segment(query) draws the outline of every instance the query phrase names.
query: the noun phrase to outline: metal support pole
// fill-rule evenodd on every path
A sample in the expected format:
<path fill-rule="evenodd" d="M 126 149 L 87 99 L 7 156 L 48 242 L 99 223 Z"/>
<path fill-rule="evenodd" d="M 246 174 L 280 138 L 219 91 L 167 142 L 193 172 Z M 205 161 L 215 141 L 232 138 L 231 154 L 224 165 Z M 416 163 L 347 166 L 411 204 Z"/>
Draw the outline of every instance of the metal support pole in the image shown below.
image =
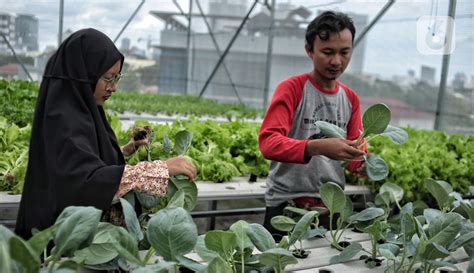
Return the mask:
<path fill-rule="evenodd" d="M 177 1 L 178 0 L 174 0 L 171 2 L 173 2 L 180 12 L 180 13 L 186 17 L 188 17 L 184 12 L 180 5 Z M 189 21 L 189 18 L 188 19 Z"/>
<path fill-rule="evenodd" d="M 453 24 L 451 24 L 447 20 L 446 31 L 447 36 L 446 40 L 449 46 L 447 46 L 443 49 L 445 50 L 442 61 L 442 66 L 440 84 L 438 97 L 434 128 L 435 130 L 439 130 L 441 127 L 441 115 L 443 114 L 445 101 L 444 100 L 446 88 L 449 67 L 450 59 L 450 53 L 446 51 L 451 48 L 450 47 L 452 43 L 452 39 L 454 39 L 453 34 Z M 456 0 L 450 0 L 449 5 L 448 16 L 454 20 L 455 16 L 456 6 Z"/>
<path fill-rule="evenodd" d="M 211 27 L 207 19 L 206 15 L 205 15 L 201 6 L 199 0 L 196 0 L 196 4 L 200 12 L 207 27 L 212 40 L 219 57 L 219 59 L 222 55 L 218 44 Z M 223 67 L 229 79 L 231 85 L 237 98 L 238 98 L 240 104 L 244 104 L 240 96 L 232 79 L 230 72 L 227 67 L 225 63 L 225 62 L 222 63 Z"/>
<path fill-rule="evenodd" d="M 191 49 L 190 51 L 191 38 L 192 28 L 191 30 L 192 24 L 192 5 L 193 1 L 189 0 L 189 8 L 188 21 L 187 38 L 186 63 L 186 67 L 185 88 L 185 94 L 189 94 L 190 78 L 191 64 L 190 66 L 191 60 Z"/>
<path fill-rule="evenodd" d="M 122 28 L 113 41 L 115 44 L 120 37 L 123 32 L 127 27 L 128 25 L 132 20 L 141 8 L 145 2 L 145 0 L 142 0 L 142 1 L 137 7 L 133 13 Z"/>
<path fill-rule="evenodd" d="M 270 9 L 270 23 L 268 36 L 267 53 L 266 67 L 265 82 L 263 96 L 263 109 L 266 109 L 268 105 L 268 98 L 270 86 L 271 70 L 272 53 L 273 47 L 273 37 L 274 21 L 276 5 L 276 0 L 272 0 Z"/>
<path fill-rule="evenodd" d="M 240 33 L 242 29 L 249 17 L 251 13 L 254 9 L 256 5 L 258 2 L 258 0 L 255 0 L 252 6 L 244 18 L 242 22 L 238 28 L 236 32 L 229 43 L 220 59 L 218 61 L 212 72 L 203 87 L 199 94 L 200 98 L 204 93 L 205 92 L 207 87 L 217 71 L 224 58 L 225 58 L 236 39 Z"/>
<path fill-rule="evenodd" d="M 5 42 L 11 51 L 12 51 L 13 55 L 18 63 L 19 63 L 26 74 L 30 81 L 34 81 L 33 80 L 30 74 L 25 66 L 18 57 L 14 49 L 10 43 L 5 35 L 5 34 L 0 32 L 0 34 L 3 38 Z"/>
<path fill-rule="evenodd" d="M 64 0 L 60 0 L 59 15 L 59 21 L 58 38 L 58 49 L 62 42 L 63 26 L 64 8 Z"/>
<path fill-rule="evenodd" d="M 354 42 L 353 48 L 355 48 L 362 40 L 369 31 L 379 20 L 388 10 L 395 2 L 395 0 L 389 0 L 385 5 L 379 12 L 375 17 L 362 31 L 356 38 Z"/>

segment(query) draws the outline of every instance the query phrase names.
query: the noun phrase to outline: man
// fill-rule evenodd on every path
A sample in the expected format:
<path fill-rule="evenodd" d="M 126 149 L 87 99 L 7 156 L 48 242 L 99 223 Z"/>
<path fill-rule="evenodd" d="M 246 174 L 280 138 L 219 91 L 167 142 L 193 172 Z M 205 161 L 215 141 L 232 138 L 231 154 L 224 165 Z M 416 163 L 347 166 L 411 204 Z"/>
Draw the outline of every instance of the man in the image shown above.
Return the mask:
<path fill-rule="evenodd" d="M 306 28 L 305 47 L 307 54 L 313 63 L 313 70 L 309 73 L 295 76 L 281 82 L 276 89 L 260 130 L 259 139 L 259 148 L 265 158 L 272 160 L 267 180 L 265 226 L 277 239 L 281 234 L 270 225 L 271 218 L 282 213 L 285 206 L 290 202 L 301 208 L 319 207 L 323 205 L 320 199 L 316 198 L 321 184 L 329 181 L 338 183 L 343 188 L 345 184 L 344 170 L 340 161 L 351 161 L 363 155 L 364 151 L 357 150 L 354 146 L 362 128 L 361 115 L 358 95 L 348 87 L 336 80 L 344 71 L 351 59 L 355 28 L 351 19 L 345 14 L 326 11 L 314 19 Z M 346 130 L 348 139 L 323 138 L 314 123 L 321 120 L 332 123 Z M 352 161 L 348 166 L 348 170 L 355 171 L 361 166 L 360 161 Z M 327 217 L 320 217 L 320 223 L 327 225 Z"/>

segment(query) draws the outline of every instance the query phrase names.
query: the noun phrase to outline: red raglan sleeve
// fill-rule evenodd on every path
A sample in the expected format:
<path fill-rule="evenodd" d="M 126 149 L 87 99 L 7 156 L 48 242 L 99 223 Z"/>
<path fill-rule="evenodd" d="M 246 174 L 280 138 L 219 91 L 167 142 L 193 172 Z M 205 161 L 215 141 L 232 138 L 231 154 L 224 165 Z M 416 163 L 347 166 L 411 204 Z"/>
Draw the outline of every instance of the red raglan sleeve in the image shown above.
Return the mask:
<path fill-rule="evenodd" d="M 344 89 L 348 97 L 352 107 L 351 117 L 347 126 L 347 140 L 355 140 L 360 137 L 360 132 L 363 131 L 362 118 L 360 106 L 360 99 L 358 95 L 347 87 L 343 86 Z M 356 160 L 350 162 L 347 167 L 348 171 L 354 172 L 360 167 L 362 163 L 361 158 L 357 158 Z M 365 145 L 362 149 L 366 152 L 368 151 Z"/>
<path fill-rule="evenodd" d="M 270 105 L 267 111 L 260 130 L 259 137 L 259 148 L 264 157 L 270 160 L 287 163 L 297 163 L 304 164 L 308 162 L 305 158 L 305 151 L 308 140 L 299 140 L 287 137 L 290 132 L 295 111 L 301 99 L 303 90 L 303 84 L 297 80 L 286 80 L 278 85 L 275 91 Z"/>

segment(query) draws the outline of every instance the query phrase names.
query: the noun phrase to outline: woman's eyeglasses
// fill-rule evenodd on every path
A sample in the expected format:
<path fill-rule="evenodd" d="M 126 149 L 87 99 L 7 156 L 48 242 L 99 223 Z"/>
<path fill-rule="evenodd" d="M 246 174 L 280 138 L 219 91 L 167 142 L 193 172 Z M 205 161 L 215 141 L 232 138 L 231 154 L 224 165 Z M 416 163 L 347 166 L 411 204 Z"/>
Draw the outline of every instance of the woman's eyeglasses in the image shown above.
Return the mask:
<path fill-rule="evenodd" d="M 106 90 L 114 85 L 118 84 L 118 83 L 123 76 L 125 75 L 120 73 L 111 78 L 109 78 L 101 77 L 100 79 L 106 82 Z"/>

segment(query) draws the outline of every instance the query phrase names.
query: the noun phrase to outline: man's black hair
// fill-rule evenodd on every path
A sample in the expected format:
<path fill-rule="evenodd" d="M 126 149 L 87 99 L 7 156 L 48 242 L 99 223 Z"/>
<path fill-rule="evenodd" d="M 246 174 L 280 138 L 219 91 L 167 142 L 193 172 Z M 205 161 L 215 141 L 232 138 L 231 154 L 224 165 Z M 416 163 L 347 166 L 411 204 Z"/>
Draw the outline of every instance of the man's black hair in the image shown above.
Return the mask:
<path fill-rule="evenodd" d="M 352 34 L 352 41 L 354 41 L 355 34 L 356 30 L 352 19 L 347 15 L 345 13 L 329 11 L 325 11 L 318 16 L 308 25 L 305 36 L 306 42 L 309 46 L 312 51 L 313 49 L 314 40 L 315 40 L 317 36 L 324 41 L 328 40 L 331 33 L 338 33 L 342 31 L 347 28 Z"/>

